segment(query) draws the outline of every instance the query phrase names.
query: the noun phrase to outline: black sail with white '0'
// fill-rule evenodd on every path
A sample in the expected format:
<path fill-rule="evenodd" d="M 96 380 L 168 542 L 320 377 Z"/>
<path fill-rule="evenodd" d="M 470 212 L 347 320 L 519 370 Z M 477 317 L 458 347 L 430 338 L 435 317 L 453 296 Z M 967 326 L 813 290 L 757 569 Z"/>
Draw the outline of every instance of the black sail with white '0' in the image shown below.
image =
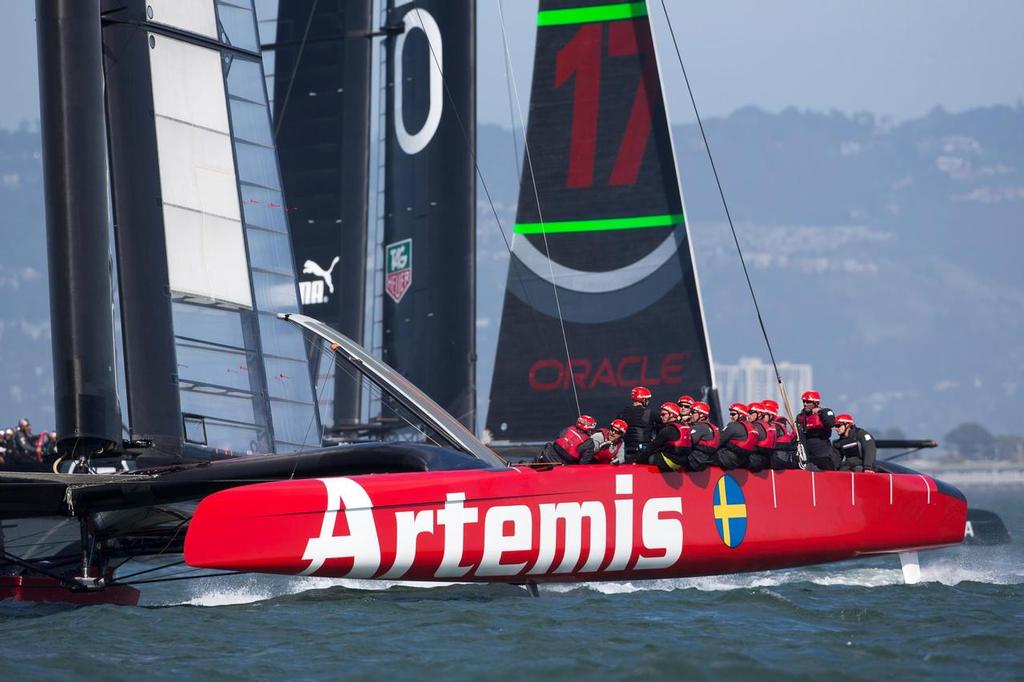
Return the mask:
<path fill-rule="evenodd" d="M 274 128 L 285 192 L 289 200 L 288 213 L 303 313 L 315 317 L 359 342 L 363 341 L 369 161 L 372 0 L 291 0 L 279 3 L 276 12 L 267 18 L 277 22 L 274 43 L 264 47 L 274 58 L 273 94 Z M 343 373 L 318 379 L 320 412 L 326 431 L 336 431 L 360 420 L 358 383 Z M 320 372 L 334 374 L 330 362 Z"/>
<path fill-rule="evenodd" d="M 541 0 L 525 160 L 487 424 L 495 440 L 515 442 L 546 441 L 576 418 L 576 394 L 580 410 L 606 422 L 629 402 L 630 388 L 641 384 L 652 389 L 655 401 L 674 400 L 684 392 L 716 403 L 711 361 L 646 3 Z"/>
<path fill-rule="evenodd" d="M 475 150 L 475 3 L 470 0 L 418 0 L 392 9 L 388 23 L 399 32 L 388 39 L 385 196 L 382 348 L 384 359 L 470 428 L 475 427 L 475 183 L 473 162 Z"/>

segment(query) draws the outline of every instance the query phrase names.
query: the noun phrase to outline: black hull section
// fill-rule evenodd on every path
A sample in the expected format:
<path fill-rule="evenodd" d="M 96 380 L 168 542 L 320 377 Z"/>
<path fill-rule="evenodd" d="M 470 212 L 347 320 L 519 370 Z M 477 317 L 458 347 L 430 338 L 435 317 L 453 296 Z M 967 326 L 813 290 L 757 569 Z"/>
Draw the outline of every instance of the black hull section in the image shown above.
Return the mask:
<path fill-rule="evenodd" d="M 487 464 L 467 454 L 434 446 L 400 443 L 370 443 L 319 449 L 296 454 L 247 457 L 139 471 L 109 476 L 72 474 L 8 473 L 0 475 L 0 518 L 22 518 L 36 516 L 86 515 L 101 512 L 146 507 L 199 499 L 211 493 L 240 485 L 285 479 L 420 471 L 486 468 Z"/>

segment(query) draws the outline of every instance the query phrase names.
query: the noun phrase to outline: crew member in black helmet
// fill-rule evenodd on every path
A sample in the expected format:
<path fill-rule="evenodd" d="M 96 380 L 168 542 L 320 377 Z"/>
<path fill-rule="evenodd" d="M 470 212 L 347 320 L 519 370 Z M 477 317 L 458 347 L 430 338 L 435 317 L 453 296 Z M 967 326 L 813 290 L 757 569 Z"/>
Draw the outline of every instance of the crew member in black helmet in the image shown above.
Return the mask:
<path fill-rule="evenodd" d="M 633 463 L 647 460 L 644 451 L 652 436 L 661 426 L 657 413 L 649 405 L 652 394 L 650 390 L 642 386 L 636 386 L 631 391 L 631 404 L 622 410 L 616 418 L 625 421 L 628 427 L 624 437 L 626 462 Z"/>
<path fill-rule="evenodd" d="M 797 416 L 797 426 L 801 434 L 801 439 L 806 449 L 808 462 L 821 470 L 834 470 L 838 467 L 831 441 L 832 429 L 835 423 L 835 414 L 831 409 L 820 407 L 820 395 L 817 391 L 809 390 L 802 394 L 803 409 Z"/>
<path fill-rule="evenodd" d="M 859 472 L 865 471 L 874 472 L 877 449 L 873 437 L 864 429 L 857 427 L 852 416 L 848 414 L 839 414 L 835 420 L 835 429 L 839 437 L 833 444 L 837 457 L 840 461 L 839 470 Z"/>

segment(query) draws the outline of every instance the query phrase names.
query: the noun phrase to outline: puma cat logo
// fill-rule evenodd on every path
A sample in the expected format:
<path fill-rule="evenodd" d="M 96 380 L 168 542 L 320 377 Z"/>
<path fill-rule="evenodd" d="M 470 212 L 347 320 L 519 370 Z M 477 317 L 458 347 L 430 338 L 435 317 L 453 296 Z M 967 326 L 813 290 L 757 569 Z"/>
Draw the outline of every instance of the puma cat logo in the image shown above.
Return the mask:
<path fill-rule="evenodd" d="M 326 270 L 322 269 L 314 260 L 306 260 L 303 267 L 303 274 L 311 274 L 321 278 L 326 285 L 330 293 L 333 294 L 334 290 L 332 274 L 334 268 L 341 258 L 336 256 L 331 263 L 330 267 Z"/>

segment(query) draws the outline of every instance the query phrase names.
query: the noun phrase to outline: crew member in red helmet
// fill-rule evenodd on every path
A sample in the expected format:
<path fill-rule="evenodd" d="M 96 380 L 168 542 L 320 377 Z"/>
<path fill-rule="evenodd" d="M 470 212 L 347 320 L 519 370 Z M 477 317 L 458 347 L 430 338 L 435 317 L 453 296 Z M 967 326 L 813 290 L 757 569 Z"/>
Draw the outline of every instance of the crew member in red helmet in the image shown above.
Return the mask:
<path fill-rule="evenodd" d="M 628 428 L 624 437 L 625 458 L 627 462 L 647 461 L 644 451 L 653 435 L 661 426 L 657 413 L 649 404 L 652 395 L 648 387 L 638 386 L 631 390 L 631 404 L 622 410 L 616 418 L 626 422 Z"/>
<path fill-rule="evenodd" d="M 839 470 L 859 472 L 863 471 L 874 472 L 877 450 L 874 439 L 869 432 L 856 426 L 853 417 L 849 414 L 839 414 L 835 420 L 835 429 L 839 437 L 833 444 L 837 456 L 840 460 Z"/>
<path fill-rule="evenodd" d="M 692 432 L 690 423 L 682 421 L 679 407 L 677 403 L 667 402 L 661 405 L 659 412 L 660 418 L 663 425 L 652 442 L 649 449 L 649 463 L 656 465 L 662 471 L 677 471 L 688 468 L 688 459 L 692 449 Z"/>
<path fill-rule="evenodd" d="M 803 410 L 796 416 L 797 426 L 806 450 L 808 462 L 821 470 L 836 470 L 838 463 L 831 442 L 832 429 L 835 423 L 835 414 L 831 409 L 820 406 L 820 395 L 817 391 L 809 390 L 802 393 Z"/>
<path fill-rule="evenodd" d="M 582 456 L 580 448 L 584 442 L 588 440 L 593 432 L 597 427 L 597 421 L 589 415 L 581 414 L 575 423 L 562 431 L 554 441 L 546 445 L 541 455 L 542 461 L 546 461 L 565 464 L 579 464 Z"/>
<path fill-rule="evenodd" d="M 715 454 L 718 449 L 720 433 L 716 425 L 709 421 L 710 407 L 706 402 L 695 402 L 692 408 L 691 433 L 693 448 L 689 458 L 689 470 L 694 471 L 703 471 L 713 463 Z"/>
<path fill-rule="evenodd" d="M 599 428 L 580 447 L 581 457 L 580 464 L 587 464 L 598 463 L 605 464 L 614 462 L 620 464 L 624 462 L 624 443 L 623 438 L 628 426 L 623 420 L 617 419 L 612 421 L 608 428 Z"/>
<path fill-rule="evenodd" d="M 720 433 L 720 446 L 716 453 L 713 461 L 715 465 L 727 470 L 739 468 L 745 468 L 749 466 L 751 453 L 755 452 L 758 439 L 758 434 L 752 423 L 748 421 L 749 410 L 746 404 L 740 403 L 733 403 L 729 409 L 730 422 Z"/>
<path fill-rule="evenodd" d="M 689 395 L 681 395 L 676 402 L 680 409 L 680 419 L 684 422 L 690 422 L 692 417 L 692 409 L 696 399 Z"/>

